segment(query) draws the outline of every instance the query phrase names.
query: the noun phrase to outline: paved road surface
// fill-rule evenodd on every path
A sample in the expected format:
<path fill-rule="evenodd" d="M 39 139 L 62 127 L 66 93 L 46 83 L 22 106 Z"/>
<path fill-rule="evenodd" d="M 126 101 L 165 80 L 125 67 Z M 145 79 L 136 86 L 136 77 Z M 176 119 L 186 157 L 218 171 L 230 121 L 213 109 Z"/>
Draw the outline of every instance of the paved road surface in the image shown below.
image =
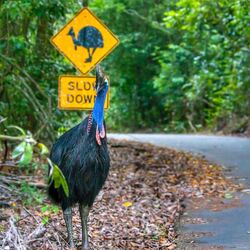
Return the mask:
<path fill-rule="evenodd" d="M 229 174 L 239 177 L 240 181 L 245 183 L 246 188 L 250 188 L 250 139 L 246 138 L 233 137 L 217 136 L 195 135 L 180 135 L 146 134 L 109 134 L 109 138 L 125 139 L 152 143 L 156 145 L 169 147 L 204 155 L 207 159 L 223 165 L 233 171 Z M 236 195 L 240 197 L 242 206 L 235 208 L 229 209 L 219 212 L 214 212 L 205 210 L 191 213 L 191 217 L 203 217 L 208 219 L 212 223 L 201 225 L 184 225 L 184 231 L 187 232 L 195 231 L 200 232 L 211 232 L 215 235 L 212 237 L 203 237 L 198 240 L 200 246 L 214 245 L 218 246 L 222 246 L 226 249 L 246 249 L 250 250 L 250 195 L 240 193 Z"/>

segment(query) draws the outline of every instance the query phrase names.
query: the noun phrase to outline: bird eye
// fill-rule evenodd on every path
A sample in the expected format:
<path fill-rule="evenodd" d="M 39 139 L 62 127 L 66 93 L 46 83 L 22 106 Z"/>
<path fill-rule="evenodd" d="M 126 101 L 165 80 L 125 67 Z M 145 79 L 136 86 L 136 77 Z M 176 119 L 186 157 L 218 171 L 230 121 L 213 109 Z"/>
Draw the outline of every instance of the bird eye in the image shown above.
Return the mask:
<path fill-rule="evenodd" d="M 108 86 L 109 84 L 108 79 L 105 79 L 104 83 L 106 83 L 104 84 Z"/>

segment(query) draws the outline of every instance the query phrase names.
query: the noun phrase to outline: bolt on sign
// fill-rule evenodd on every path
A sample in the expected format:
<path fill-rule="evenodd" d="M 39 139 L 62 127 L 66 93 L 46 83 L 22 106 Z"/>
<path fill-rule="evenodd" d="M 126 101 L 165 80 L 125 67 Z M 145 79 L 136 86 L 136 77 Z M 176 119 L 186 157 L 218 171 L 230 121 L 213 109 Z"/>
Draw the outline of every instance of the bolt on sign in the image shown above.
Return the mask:
<path fill-rule="evenodd" d="M 92 110 L 94 106 L 94 103 L 96 96 L 95 86 L 96 82 L 96 77 L 84 76 L 74 76 L 67 75 L 59 77 L 58 90 L 59 96 L 58 101 L 58 105 L 59 109 L 74 110 Z M 108 110 L 110 103 L 110 87 L 106 97 L 104 108 Z"/>
<path fill-rule="evenodd" d="M 119 44 L 119 40 L 115 36 L 105 25 L 102 21 L 97 18 L 88 8 L 84 8 L 78 12 L 75 17 L 68 22 L 58 33 L 51 38 L 51 42 L 64 56 L 68 58 L 79 71 L 84 75 L 88 73 L 102 60 Z"/>

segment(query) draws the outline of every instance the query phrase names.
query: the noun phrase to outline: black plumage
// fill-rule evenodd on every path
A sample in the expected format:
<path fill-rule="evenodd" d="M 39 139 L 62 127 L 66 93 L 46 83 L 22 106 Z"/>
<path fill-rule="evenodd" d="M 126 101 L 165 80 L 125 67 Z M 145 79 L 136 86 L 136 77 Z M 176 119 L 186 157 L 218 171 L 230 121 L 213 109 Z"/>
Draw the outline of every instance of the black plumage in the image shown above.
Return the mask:
<path fill-rule="evenodd" d="M 69 197 L 66 197 L 62 188 L 56 189 L 52 183 L 49 187 L 49 195 L 56 202 L 61 204 L 63 210 L 70 207 L 76 203 L 80 203 L 87 206 L 91 207 L 96 197 L 103 185 L 107 177 L 110 163 L 106 135 L 101 141 L 102 145 L 98 145 L 96 138 L 96 128 L 97 124 L 94 120 L 93 122 L 88 135 L 87 133 L 88 117 L 79 124 L 62 135 L 55 143 L 52 148 L 50 158 L 53 162 L 59 166 L 67 181 L 69 188 Z"/>
<path fill-rule="evenodd" d="M 88 249 L 87 217 L 90 209 L 97 195 L 105 182 L 109 171 L 110 161 L 108 149 L 107 145 L 106 130 L 104 119 L 104 104 L 108 88 L 108 80 L 99 66 L 97 66 L 96 75 L 96 87 L 97 95 L 93 112 L 79 124 L 68 131 L 59 138 L 54 144 L 51 151 L 50 158 L 52 162 L 59 166 L 68 184 L 69 190 L 69 197 L 66 196 L 62 187 L 56 188 L 55 189 L 53 181 L 50 185 L 48 191 L 51 198 L 56 202 L 61 204 L 66 224 L 71 248 L 74 248 L 72 221 L 72 211 L 71 207 L 76 203 L 79 203 L 80 212 L 82 227 L 82 246 L 84 250 Z"/>

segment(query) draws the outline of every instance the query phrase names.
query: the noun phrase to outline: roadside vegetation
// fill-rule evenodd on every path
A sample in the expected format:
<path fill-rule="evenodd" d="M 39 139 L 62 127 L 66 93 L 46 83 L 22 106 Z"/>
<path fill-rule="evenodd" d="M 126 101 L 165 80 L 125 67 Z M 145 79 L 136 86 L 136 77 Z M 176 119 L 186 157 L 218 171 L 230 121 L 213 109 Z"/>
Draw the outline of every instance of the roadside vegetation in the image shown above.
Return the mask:
<path fill-rule="evenodd" d="M 107 114 L 108 128 L 117 131 L 146 131 L 185 132 L 208 131 L 245 132 L 249 126 L 250 98 L 250 87 L 249 70 L 250 66 L 249 31 L 249 5 L 247 0 L 238 0 L 202 1 L 198 0 L 158 1 L 156 5 L 149 1 L 91 0 L 88 5 L 94 13 L 105 22 L 110 29 L 118 36 L 121 42 L 118 48 L 102 63 L 111 80 L 111 107 Z M 57 81 L 60 74 L 78 74 L 70 63 L 54 49 L 49 40 L 81 7 L 80 1 L 47 1 L 43 0 L 35 1 L 4 1 L 0 1 L 0 35 L 1 39 L 0 52 L 0 115 L 7 119 L 6 125 L 14 124 L 31 131 L 36 137 L 50 141 L 55 139 L 59 132 L 77 123 L 82 116 L 82 112 L 61 111 L 57 109 Z"/>
<path fill-rule="evenodd" d="M 129 132 L 139 131 L 154 132 L 173 132 L 177 133 L 196 132 L 250 133 L 250 52 L 249 43 L 250 39 L 249 20 L 250 5 L 247 0 L 224 0 L 212 1 L 190 0 L 136 0 L 89 0 L 89 8 L 119 37 L 121 44 L 101 63 L 111 80 L 111 106 L 105 115 L 108 131 Z M 47 199 L 46 190 L 48 179 L 49 166 L 55 170 L 50 173 L 56 185 L 62 185 L 66 194 L 68 189 L 64 178 L 58 169 L 48 160 L 48 149 L 57 138 L 88 114 L 84 111 L 62 111 L 57 108 L 58 77 L 63 74 L 80 75 L 69 62 L 50 43 L 50 38 L 82 7 L 82 1 L 68 0 L 53 1 L 41 0 L 0 0 L 0 222 L 0 249 L 67 249 L 67 241 L 61 211 Z M 176 249 L 176 223 L 185 206 L 185 198 L 197 198 L 201 202 L 210 197 L 218 197 L 222 199 L 232 199 L 235 191 L 242 188 L 224 176 L 222 167 L 212 164 L 201 158 L 184 153 L 143 144 L 124 141 L 110 141 L 109 145 L 111 153 L 112 167 L 109 179 L 93 208 L 90 218 L 90 230 L 92 249 Z M 80 236 L 80 220 L 74 216 L 74 229 Z"/>

